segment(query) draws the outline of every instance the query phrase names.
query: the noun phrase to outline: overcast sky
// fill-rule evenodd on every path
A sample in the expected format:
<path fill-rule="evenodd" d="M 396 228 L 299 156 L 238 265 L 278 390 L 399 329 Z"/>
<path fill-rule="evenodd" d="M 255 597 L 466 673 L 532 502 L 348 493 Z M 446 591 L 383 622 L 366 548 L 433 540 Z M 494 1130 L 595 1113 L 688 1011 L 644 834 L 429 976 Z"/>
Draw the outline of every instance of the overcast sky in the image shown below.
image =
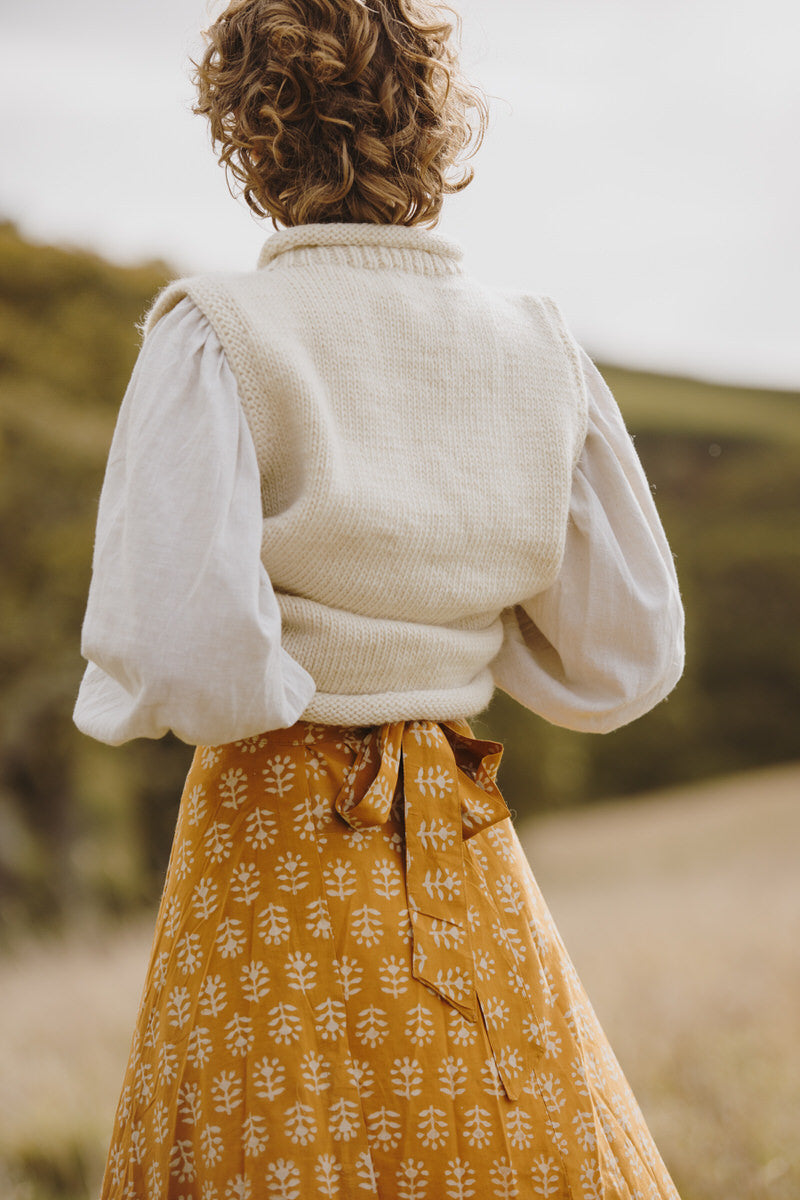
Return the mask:
<path fill-rule="evenodd" d="M 581 342 L 597 358 L 737 382 L 800 388 L 800 157 L 796 151 L 800 126 L 800 2 L 784 0 L 454 0 L 463 18 L 463 65 L 491 96 L 491 128 L 475 161 L 476 179 L 464 193 L 447 199 L 439 231 L 463 243 L 467 267 L 491 283 L 552 294 Z M 160 255 L 181 271 L 251 267 L 271 226 L 257 223 L 243 203 L 232 200 L 209 146 L 204 120 L 191 114 L 187 59 L 211 8 L 204 0 L 0 0 L 3 69 L 0 75 L 0 216 L 12 217 L 32 237 L 92 247 L 121 262 Z"/>

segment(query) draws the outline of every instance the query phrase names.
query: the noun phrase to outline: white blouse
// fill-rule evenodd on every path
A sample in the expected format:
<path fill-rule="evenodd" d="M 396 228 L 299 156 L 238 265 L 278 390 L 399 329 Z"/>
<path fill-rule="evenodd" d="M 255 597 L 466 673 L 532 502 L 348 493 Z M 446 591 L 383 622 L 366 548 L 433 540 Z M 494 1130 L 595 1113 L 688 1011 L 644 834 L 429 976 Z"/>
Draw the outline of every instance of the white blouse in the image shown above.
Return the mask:
<path fill-rule="evenodd" d="M 144 343 L 119 411 L 100 496 L 89 593 L 80 647 L 87 664 L 72 716 L 80 731 L 113 746 L 137 737 L 160 738 L 170 729 L 187 744 L 216 745 L 295 723 L 316 691 L 312 677 L 281 648 L 279 604 L 260 558 L 262 523 L 260 480 L 255 450 L 231 370 L 214 330 L 189 299 L 184 299 L 157 324 Z M 581 351 L 589 398 L 589 425 L 585 446 L 575 469 L 565 556 L 557 583 L 525 603 L 516 619 L 508 615 L 504 645 L 493 667 L 496 684 L 549 721 L 576 730 L 606 732 L 646 712 L 671 690 L 683 670 L 683 613 L 673 561 L 645 476 L 615 401 L 591 360 Z"/>

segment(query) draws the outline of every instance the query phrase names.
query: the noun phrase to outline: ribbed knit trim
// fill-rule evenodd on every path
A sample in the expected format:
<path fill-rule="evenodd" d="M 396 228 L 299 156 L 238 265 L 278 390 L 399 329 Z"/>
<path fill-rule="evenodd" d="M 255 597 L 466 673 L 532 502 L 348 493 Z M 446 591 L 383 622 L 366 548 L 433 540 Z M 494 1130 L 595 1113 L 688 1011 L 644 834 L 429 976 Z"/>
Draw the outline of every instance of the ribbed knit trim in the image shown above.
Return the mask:
<path fill-rule="evenodd" d="M 323 248 L 333 252 L 334 259 L 353 265 L 371 267 L 394 267 L 426 274 L 460 274 L 463 249 L 458 243 L 422 227 L 374 223 L 331 222 L 304 224 L 280 230 L 267 239 L 258 258 L 258 269 L 274 264 L 279 255 L 282 263 L 309 261 L 309 252 Z"/>
<path fill-rule="evenodd" d="M 490 669 L 486 668 L 467 686 L 459 688 L 358 695 L 335 695 L 317 692 L 303 713 L 302 719 L 322 724 L 360 725 L 379 724 L 402 720 L 447 720 L 474 717 L 488 706 L 494 689 L 494 683 Z"/>

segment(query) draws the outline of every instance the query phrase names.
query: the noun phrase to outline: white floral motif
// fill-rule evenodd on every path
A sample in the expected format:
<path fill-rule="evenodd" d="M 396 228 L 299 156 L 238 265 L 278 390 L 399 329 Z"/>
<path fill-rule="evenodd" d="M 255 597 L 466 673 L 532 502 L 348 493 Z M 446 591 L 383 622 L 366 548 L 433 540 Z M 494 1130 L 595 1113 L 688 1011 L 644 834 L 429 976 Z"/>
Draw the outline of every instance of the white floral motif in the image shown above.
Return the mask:
<path fill-rule="evenodd" d="M 163 921 L 164 925 L 164 931 L 168 937 L 173 937 L 179 924 L 182 910 L 180 902 L 177 897 L 171 897 L 164 909 Z"/>
<path fill-rule="evenodd" d="M 268 1164 L 265 1171 L 265 1179 L 269 1200 L 300 1200 L 300 1172 L 293 1160 L 278 1159 Z"/>
<path fill-rule="evenodd" d="M 448 1121 L 445 1111 L 431 1105 L 419 1112 L 417 1124 L 416 1135 L 425 1147 L 432 1149 L 437 1149 L 446 1144 L 448 1136 Z"/>
<path fill-rule="evenodd" d="M 186 1081 L 178 1090 L 178 1111 L 184 1123 L 189 1124 L 194 1124 L 200 1119 L 202 1108 L 200 1087 L 198 1083 L 191 1081 Z"/>
<path fill-rule="evenodd" d="M 252 1018 L 248 1015 L 235 1013 L 225 1026 L 225 1045 L 230 1055 L 244 1057 L 253 1047 L 255 1040 Z"/>
<path fill-rule="evenodd" d="M 358 884 L 356 872 L 350 863 L 340 857 L 326 864 L 323 868 L 323 876 L 326 893 L 331 897 L 337 899 L 345 899 L 355 894 Z"/>
<path fill-rule="evenodd" d="M 164 1100 L 160 1100 L 153 1106 L 151 1120 L 151 1130 L 153 1138 L 156 1144 L 161 1145 L 164 1143 L 169 1131 L 169 1110 Z"/>
<path fill-rule="evenodd" d="M 269 793 L 282 797 L 292 790 L 295 772 L 295 764 L 290 756 L 276 756 L 268 761 L 262 772 L 265 783 L 265 790 Z"/>
<path fill-rule="evenodd" d="M 258 929 L 261 936 L 267 944 L 274 945 L 288 940 L 290 935 L 290 926 L 287 907 L 270 902 L 261 913 L 258 923 Z"/>
<path fill-rule="evenodd" d="M 493 1194 L 496 1200 L 515 1200 L 519 1195 L 519 1190 L 516 1171 L 506 1157 L 496 1160 L 490 1172 L 490 1176 L 495 1186 Z"/>
<path fill-rule="evenodd" d="M 538 1023 L 532 1013 L 528 1013 L 523 1021 L 523 1032 L 529 1040 L 537 1043 L 543 1047 L 544 1058 L 556 1058 L 560 1054 L 562 1045 L 562 1038 L 549 1018 L 544 1018 Z"/>
<path fill-rule="evenodd" d="M 580 1110 L 572 1119 L 572 1123 L 578 1143 L 584 1151 L 592 1149 L 596 1146 L 595 1124 L 592 1111 Z"/>
<path fill-rule="evenodd" d="M 198 748 L 201 758 L 201 766 L 206 770 L 215 765 L 219 760 L 221 752 L 221 747 L 217 746 L 202 746 Z"/>
<path fill-rule="evenodd" d="M 351 912 L 351 931 L 356 943 L 369 947 L 375 945 L 383 936 L 384 932 L 381 920 L 381 911 L 364 904 Z"/>
<path fill-rule="evenodd" d="M 468 1021 L 459 1011 L 451 1007 L 448 1012 L 447 1017 L 450 1026 L 449 1039 L 458 1045 L 465 1046 L 473 1044 L 477 1037 L 477 1023 Z"/>
<path fill-rule="evenodd" d="M 207 1028 L 196 1026 L 192 1031 L 190 1035 L 187 1050 L 187 1061 L 194 1067 L 204 1067 L 210 1060 L 213 1048 L 213 1044 Z"/>
<path fill-rule="evenodd" d="M 495 888 L 495 893 L 504 912 L 513 915 L 519 915 L 524 909 L 524 900 L 519 884 L 509 876 L 504 875 L 499 879 Z"/>
<path fill-rule="evenodd" d="M 395 998 L 406 993 L 409 987 L 407 965 L 396 956 L 391 956 L 382 959 L 378 974 L 381 991 Z"/>
<path fill-rule="evenodd" d="M 426 850 L 433 852 L 441 852 L 447 850 L 454 844 L 458 831 L 451 822 L 438 818 L 429 821 L 423 819 L 419 824 L 416 834 Z"/>
<path fill-rule="evenodd" d="M 534 1185 L 534 1190 L 537 1195 L 544 1197 L 556 1196 L 560 1188 L 559 1176 L 554 1159 L 550 1157 L 546 1158 L 541 1154 L 535 1161 L 531 1168 L 531 1174 Z"/>
<path fill-rule="evenodd" d="M 305 928 L 315 937 L 325 939 L 332 933 L 332 927 L 326 902 L 322 897 L 308 903 L 306 907 L 307 915 Z"/>
<path fill-rule="evenodd" d="M 192 895 L 192 902 L 195 915 L 202 920 L 208 919 L 212 914 L 216 906 L 218 897 L 218 889 L 216 883 L 212 880 L 203 878 L 195 885 Z"/>
<path fill-rule="evenodd" d="M 233 1179 L 228 1180 L 225 1193 L 225 1200 L 251 1200 L 252 1196 L 252 1184 L 250 1180 L 241 1174 L 237 1174 Z M 205 1194 L 201 1200 L 207 1200 Z M 215 1196 L 212 1200 L 216 1200 Z"/>
<path fill-rule="evenodd" d="M 348 1063 L 348 1071 L 351 1081 L 363 1099 L 372 1097 L 375 1087 L 375 1073 L 368 1060 L 351 1059 Z"/>
<path fill-rule="evenodd" d="M 286 1072 L 284 1066 L 278 1058 L 271 1058 L 264 1057 L 253 1068 L 253 1082 L 256 1095 L 271 1102 L 286 1090 L 284 1086 Z"/>
<path fill-rule="evenodd" d="M 131 1160 L 138 1165 L 143 1162 L 146 1152 L 147 1147 L 145 1130 L 140 1122 L 136 1122 L 131 1126 L 130 1147 Z"/>
<path fill-rule="evenodd" d="M 160 1195 L 165 1191 L 164 1180 L 160 1165 L 154 1162 L 148 1167 L 146 1176 L 148 1192 L 152 1195 Z"/>
<path fill-rule="evenodd" d="M 218 864 L 230 856 L 233 846 L 233 841 L 229 826 L 216 820 L 207 830 L 203 840 L 204 850 L 208 857 Z"/>
<path fill-rule="evenodd" d="M 437 948 L 443 948 L 447 950 L 458 948 L 465 940 L 467 935 L 465 929 L 449 921 L 436 918 L 430 918 L 426 932 Z"/>
<path fill-rule="evenodd" d="M 243 1098 L 243 1090 L 241 1080 L 234 1070 L 223 1071 L 214 1078 L 211 1087 L 214 1111 L 230 1115 L 241 1105 Z"/>
<path fill-rule="evenodd" d="M 427 869 L 422 881 L 422 885 L 429 897 L 453 901 L 461 895 L 463 881 L 459 872 L 448 867 L 438 867 L 434 870 Z"/>
<path fill-rule="evenodd" d="M 287 957 L 285 974 L 289 986 L 295 990 L 306 991 L 315 986 L 318 967 L 318 963 L 309 952 L 298 951 L 293 952 Z"/>
<path fill-rule="evenodd" d="M 222 1139 L 222 1129 L 217 1126 L 206 1124 L 200 1134 L 200 1152 L 203 1156 L 203 1161 L 206 1166 L 214 1166 L 221 1160 L 224 1143 Z"/>
<path fill-rule="evenodd" d="M 177 961 L 179 969 L 184 975 L 193 974 L 198 968 L 202 960 L 202 942 L 199 934 L 194 932 L 185 933 L 177 944 Z"/>
<path fill-rule="evenodd" d="M 462 1127 L 465 1138 L 473 1148 L 482 1148 L 488 1145 L 492 1137 L 492 1130 L 490 1112 L 478 1105 L 466 1110 Z"/>
<path fill-rule="evenodd" d="M 396 1149 L 400 1142 L 402 1134 L 402 1121 L 398 1112 L 382 1107 L 367 1114 L 367 1130 L 370 1144 L 378 1146 L 383 1151 Z"/>
<path fill-rule="evenodd" d="M 145 1048 L 154 1049 L 158 1043 L 160 1032 L 160 1020 L 158 1010 L 153 1010 L 147 1019 L 147 1023 L 143 1039 L 143 1044 Z"/>
<path fill-rule="evenodd" d="M 203 1015 L 216 1017 L 222 1012 L 227 1003 L 227 995 L 225 982 L 219 974 L 206 976 L 200 989 L 198 999 L 199 1009 Z"/>
<path fill-rule="evenodd" d="M 503 1086 L 494 1057 L 490 1056 L 484 1060 L 480 1075 L 483 1085 L 484 1091 L 491 1096 L 498 1097 L 503 1095 Z"/>
<path fill-rule="evenodd" d="M 507 1002 L 496 997 L 490 997 L 482 1005 L 483 1010 L 486 1017 L 493 1025 L 502 1027 L 507 1023 L 510 1014 L 510 1010 Z"/>
<path fill-rule="evenodd" d="M 236 811 L 240 808 L 246 797 L 248 781 L 248 776 L 241 767 L 231 768 L 223 773 L 220 778 L 219 791 L 222 798 L 222 806 Z"/>
<path fill-rule="evenodd" d="M 192 1003 L 190 990 L 184 986 L 178 986 L 171 989 L 167 999 L 167 1011 L 169 1024 L 176 1026 L 180 1029 L 186 1022 L 191 1012 Z"/>
<path fill-rule="evenodd" d="M 582 1164 L 581 1171 L 581 1183 L 583 1190 L 583 1196 L 584 1200 L 603 1200 L 604 1189 L 598 1165 L 587 1161 Z"/>
<path fill-rule="evenodd" d="M 389 1026 L 386 1011 L 375 1006 L 371 1005 L 361 1011 L 355 1024 L 355 1034 L 359 1041 L 373 1048 L 385 1040 L 389 1032 Z"/>
<path fill-rule="evenodd" d="M 336 1196 L 340 1188 L 340 1180 L 342 1172 L 342 1166 L 332 1154 L 324 1153 L 318 1156 L 315 1175 L 320 1195 L 327 1198 Z"/>
<path fill-rule="evenodd" d="M 254 902 L 260 892 L 260 876 L 256 863 L 239 863 L 232 874 L 231 893 L 234 898 L 248 906 Z"/>
<path fill-rule="evenodd" d="M 264 1151 L 268 1143 L 269 1137 L 265 1118 L 251 1114 L 245 1118 L 242 1128 L 242 1137 L 245 1154 L 249 1157 L 259 1157 Z"/>
<path fill-rule="evenodd" d="M 546 1105 L 553 1105 L 556 1109 L 560 1110 L 566 1102 L 566 1096 L 560 1079 L 554 1074 L 540 1074 L 538 1077 L 538 1086 Z"/>
<path fill-rule="evenodd" d="M 249 814 L 245 824 L 245 832 L 244 839 L 247 844 L 257 849 L 262 850 L 274 844 L 277 834 L 277 823 L 273 815 L 263 808 L 256 808 Z"/>
<path fill-rule="evenodd" d="M 516 1149 L 526 1149 L 530 1147 L 534 1140 L 533 1125 L 530 1117 L 522 1107 L 517 1107 L 509 1111 L 506 1117 L 506 1126 L 510 1142 Z"/>
<path fill-rule="evenodd" d="M 445 767 L 435 767 L 431 766 L 426 768 L 418 768 L 413 781 L 414 789 L 422 795 L 441 799 L 446 795 L 451 785 L 450 777 Z M 407 807 L 409 803 L 408 796 L 406 802 Z"/>
<path fill-rule="evenodd" d="M 247 940 L 247 936 L 241 920 L 231 917 L 227 917 L 220 923 L 215 941 L 216 947 L 222 958 L 236 957 L 243 949 Z"/>
<path fill-rule="evenodd" d="M 314 1050 L 310 1050 L 304 1055 L 300 1065 L 301 1076 L 306 1087 L 317 1095 L 330 1088 L 331 1064 Z"/>
<path fill-rule="evenodd" d="M 194 826 L 199 823 L 206 811 L 205 789 L 200 785 L 195 785 L 191 790 L 187 798 L 186 809 L 186 817 L 189 824 Z"/>
<path fill-rule="evenodd" d="M 179 1064 L 179 1059 L 174 1046 L 164 1041 L 159 1048 L 158 1057 L 158 1065 L 159 1085 L 169 1086 L 177 1077 Z"/>
<path fill-rule="evenodd" d="M 269 1010 L 267 1026 L 270 1035 L 277 1044 L 288 1044 L 299 1039 L 302 1026 L 301 1020 L 296 1006 L 284 1002 L 280 1002 Z"/>
<path fill-rule="evenodd" d="M 403 1098 L 408 1099 L 420 1095 L 422 1090 L 423 1076 L 421 1064 L 415 1059 L 406 1057 L 394 1059 L 390 1073 L 390 1080 L 392 1088 L 395 1094 Z"/>
<path fill-rule="evenodd" d="M 240 977 L 243 998 L 250 1003 L 257 1004 L 267 995 L 270 989 L 269 976 L 269 971 L 265 963 L 259 960 L 252 960 L 243 967 Z"/>
<path fill-rule="evenodd" d="M 440 1090 L 447 1096 L 451 1098 L 464 1093 L 468 1075 L 467 1067 L 462 1058 L 455 1058 L 450 1054 L 441 1061 L 438 1073 L 440 1082 Z"/>
<path fill-rule="evenodd" d="M 188 841 L 182 841 L 176 844 L 172 857 L 170 872 L 177 879 L 182 880 L 189 876 L 194 860 L 194 851 Z"/>
<path fill-rule="evenodd" d="M 458 1157 L 449 1160 L 445 1173 L 446 1183 L 446 1194 L 447 1200 L 468 1200 L 476 1194 L 475 1189 L 476 1177 L 473 1169 L 468 1162 Z"/>
<path fill-rule="evenodd" d="M 278 880 L 278 888 L 283 891 L 287 891 L 294 895 L 303 890 L 309 885 L 309 878 L 310 874 L 306 860 L 292 851 L 288 851 L 277 856 L 274 868 L 275 875 Z"/>
<path fill-rule="evenodd" d="M 316 1137 L 317 1127 L 314 1117 L 314 1108 L 299 1101 L 285 1111 L 285 1132 L 294 1144 L 307 1145 Z"/>
<path fill-rule="evenodd" d="M 177 1141 L 172 1145 L 170 1153 L 170 1174 L 180 1182 L 185 1182 L 194 1180 L 196 1173 L 193 1145 L 192 1141 L 187 1139 Z"/>
<path fill-rule="evenodd" d="M 427 1194 L 429 1179 L 429 1173 L 425 1166 L 423 1161 L 416 1161 L 412 1159 L 403 1159 L 400 1164 L 395 1175 L 397 1183 L 397 1193 L 398 1200 L 424 1200 Z"/>
<path fill-rule="evenodd" d="M 331 998 L 327 998 L 315 1006 L 314 1013 L 317 1032 L 323 1040 L 335 1040 L 346 1027 L 346 1015 L 344 1003 Z"/>
<path fill-rule="evenodd" d="M 334 959 L 334 967 L 341 983 L 345 1001 L 356 995 L 362 990 L 361 985 L 363 975 L 363 968 L 357 959 L 348 955 L 342 955 L 340 959 Z"/>
<path fill-rule="evenodd" d="M 402 887 L 402 876 L 396 864 L 388 859 L 381 859 L 371 870 L 374 892 L 382 898 L 389 900 L 400 894 Z"/>
<path fill-rule="evenodd" d="M 421 1003 L 408 1010 L 404 1031 L 406 1037 L 417 1045 L 425 1045 L 432 1041 L 435 1033 L 435 1028 L 432 1011 Z"/>
<path fill-rule="evenodd" d="M 343 1097 L 339 1097 L 331 1106 L 329 1110 L 329 1126 L 331 1134 L 335 1140 L 349 1141 L 357 1135 L 360 1127 L 358 1118 L 359 1110 L 356 1103 Z"/>
<path fill-rule="evenodd" d="M 299 803 L 293 806 L 292 811 L 294 815 L 293 822 L 295 833 L 302 840 L 314 840 L 317 828 L 314 810 L 308 798 L 304 797 Z"/>

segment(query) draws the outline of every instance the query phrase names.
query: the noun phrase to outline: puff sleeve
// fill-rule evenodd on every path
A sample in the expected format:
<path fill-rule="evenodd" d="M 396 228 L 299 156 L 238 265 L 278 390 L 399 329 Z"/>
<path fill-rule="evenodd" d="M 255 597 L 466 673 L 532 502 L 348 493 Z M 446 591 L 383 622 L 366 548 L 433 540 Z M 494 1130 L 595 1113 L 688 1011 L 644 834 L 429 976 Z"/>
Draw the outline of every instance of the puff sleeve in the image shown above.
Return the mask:
<path fill-rule="evenodd" d="M 554 585 L 504 613 L 504 642 L 492 668 L 496 684 L 527 707 L 557 725 L 583 732 L 609 732 L 646 713 L 670 692 L 682 674 L 684 662 L 684 614 L 673 559 L 645 474 L 614 398 L 591 358 L 581 349 L 581 361 L 589 398 L 589 423 L 583 450 L 574 470 L 564 560 Z"/>
<path fill-rule="evenodd" d="M 90 587 L 81 636 L 81 652 L 87 663 L 72 716 L 81 732 L 114 746 L 137 737 L 159 738 L 170 730 L 188 744 L 221 744 L 296 722 L 315 692 L 314 680 L 281 646 L 281 619 L 276 597 L 260 558 L 262 524 L 259 474 L 255 450 L 230 367 L 210 325 L 190 300 L 184 299 L 146 337 L 119 411 L 99 501 Z"/>

